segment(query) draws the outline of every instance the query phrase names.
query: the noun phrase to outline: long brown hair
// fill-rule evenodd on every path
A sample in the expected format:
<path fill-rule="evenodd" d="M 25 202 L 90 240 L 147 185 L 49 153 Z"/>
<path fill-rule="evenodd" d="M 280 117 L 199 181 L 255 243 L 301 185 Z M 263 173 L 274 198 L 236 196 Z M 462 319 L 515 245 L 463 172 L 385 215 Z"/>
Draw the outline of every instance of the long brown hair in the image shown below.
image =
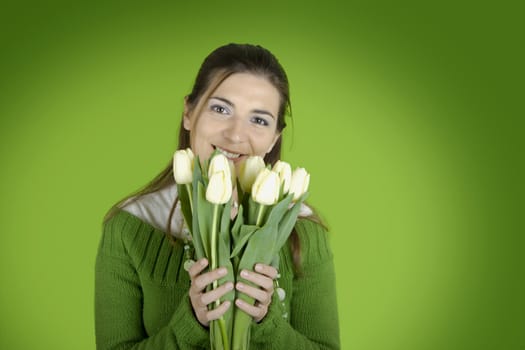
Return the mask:
<path fill-rule="evenodd" d="M 206 57 L 200 68 L 191 92 L 185 99 L 188 114 L 199 115 L 208 99 L 222 82 L 231 75 L 237 73 L 250 73 L 267 79 L 277 90 L 280 96 L 280 102 L 277 121 L 277 132 L 281 133 L 286 126 L 285 118 L 288 114 L 291 118 L 291 108 L 289 86 L 288 80 L 285 72 L 275 56 L 268 50 L 258 45 L 242 44 L 229 44 L 218 48 Z M 152 180 L 145 186 L 118 202 L 109 210 L 104 219 L 104 223 L 116 214 L 122 205 L 133 201 L 142 196 L 162 189 L 175 184 L 173 176 L 173 162 L 171 158 L 167 166 Z M 294 229 L 290 238 L 294 265 L 298 271 L 300 265 L 300 244 L 298 236 Z M 190 148 L 190 132 L 184 128 L 182 115 L 179 130 L 178 149 Z M 281 156 L 281 135 L 271 150 L 265 156 L 265 162 L 273 165 Z M 171 221 L 178 199 L 174 199 L 170 212 L 167 225 L 167 234 L 171 238 Z M 309 218 L 320 223 L 320 219 L 315 215 Z"/>

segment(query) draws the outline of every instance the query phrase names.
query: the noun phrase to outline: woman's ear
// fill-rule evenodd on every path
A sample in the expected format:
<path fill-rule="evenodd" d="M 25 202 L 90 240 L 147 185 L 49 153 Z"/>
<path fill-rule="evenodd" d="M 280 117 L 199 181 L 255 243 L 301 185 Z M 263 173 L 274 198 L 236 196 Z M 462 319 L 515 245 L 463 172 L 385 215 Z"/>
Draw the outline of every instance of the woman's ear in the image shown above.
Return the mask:
<path fill-rule="evenodd" d="M 184 98 L 184 102 L 183 121 L 183 125 L 185 130 L 190 131 L 191 129 L 191 128 L 190 109 L 188 105 L 187 96 Z"/>

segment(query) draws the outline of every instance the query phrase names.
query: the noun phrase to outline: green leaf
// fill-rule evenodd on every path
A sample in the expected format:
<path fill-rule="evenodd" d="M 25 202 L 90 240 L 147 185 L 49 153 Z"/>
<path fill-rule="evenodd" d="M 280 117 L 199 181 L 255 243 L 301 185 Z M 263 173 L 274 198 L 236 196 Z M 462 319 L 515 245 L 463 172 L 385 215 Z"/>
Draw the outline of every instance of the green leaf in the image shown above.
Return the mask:
<path fill-rule="evenodd" d="M 307 192 L 302 195 L 290 209 L 286 211 L 279 223 L 278 228 L 279 233 L 277 237 L 276 243 L 276 247 L 279 249 L 285 244 L 290 234 L 294 227 L 297 220 L 298 215 L 301 208 L 302 204 L 309 194 Z"/>
<path fill-rule="evenodd" d="M 244 191 L 242 188 L 239 178 L 237 176 L 236 181 L 236 185 L 238 200 L 240 204 L 243 204 L 245 202 L 247 194 L 248 196 L 249 194 L 250 193 Z"/>
<path fill-rule="evenodd" d="M 187 189 L 187 185 L 177 185 L 178 196 L 181 206 L 181 210 L 185 221 L 191 232 L 192 229 L 192 214 L 189 196 Z"/>
<path fill-rule="evenodd" d="M 238 239 L 240 234 L 240 229 L 243 224 L 244 224 L 243 211 L 243 205 L 239 206 L 237 215 L 235 219 L 234 224 L 231 231 L 232 237 L 235 243 Z"/>
<path fill-rule="evenodd" d="M 278 254 L 274 256 L 271 263 L 270 264 L 270 265 L 278 270 L 279 270 L 280 256 L 279 254 Z"/>
<path fill-rule="evenodd" d="M 239 308 L 235 308 L 234 314 L 234 318 L 232 340 L 232 350 L 246 350 L 250 348 L 251 328 L 252 323 L 254 322 L 252 317 Z M 253 298 L 251 303 L 253 304 Z"/>
<path fill-rule="evenodd" d="M 219 286 L 229 281 L 235 283 L 234 272 L 232 264 L 229 258 L 229 234 L 225 232 L 221 232 L 219 236 L 218 247 L 218 254 L 219 266 L 226 267 L 227 271 L 227 275 L 219 279 Z M 234 307 L 230 307 L 223 316 L 225 331 L 228 341 L 232 338 L 233 318 Z M 233 290 L 227 293 L 221 298 L 221 302 L 228 300 L 233 304 L 235 297 L 235 291 Z"/>
<path fill-rule="evenodd" d="M 218 248 L 218 266 L 227 268 L 227 274 L 219 279 L 219 286 L 229 281 L 234 283 L 235 277 L 234 279 L 233 267 L 229 257 L 229 251 L 227 239 L 225 239 L 224 234 L 219 235 Z M 233 302 L 234 296 L 234 291 L 230 291 L 220 300 L 228 300 Z"/>
<path fill-rule="evenodd" d="M 265 222 L 265 225 L 273 225 L 277 226 L 280 221 L 285 213 L 287 211 L 293 197 L 291 194 L 287 196 L 282 200 L 275 205 L 269 210 L 269 213 Z"/>
<path fill-rule="evenodd" d="M 228 202 L 223 206 L 222 211 L 222 216 L 220 226 L 218 243 L 218 265 L 226 267 L 228 271 L 227 275 L 220 279 L 219 278 L 220 285 L 228 281 L 234 281 L 234 276 L 232 266 L 230 259 L 231 242 L 230 229 L 230 224 L 231 202 Z M 232 292 L 227 294 L 231 294 L 231 298 L 225 299 L 232 301 L 233 299 L 234 293 Z"/>
<path fill-rule="evenodd" d="M 249 196 L 247 202 L 248 211 L 246 214 L 248 215 L 247 220 L 246 220 L 248 224 L 254 225 L 256 222 L 260 204 L 254 201 L 251 196 Z"/>
<path fill-rule="evenodd" d="M 231 245 L 230 230 L 231 201 L 224 205 L 220 205 L 222 213 L 217 245 L 218 265 L 227 269 L 227 275 L 219 279 L 218 284 L 219 286 L 229 281 L 234 283 L 234 272 L 232 264 L 229 258 L 229 254 Z M 216 337 L 220 336 L 222 343 L 225 349 L 229 349 L 230 341 L 232 336 L 233 322 L 233 307 L 230 307 L 220 319 L 212 322 L 212 323 L 216 323 L 220 332 L 215 331 L 213 335 L 210 332 L 210 336 Z M 221 299 L 221 303 L 227 300 L 233 303 L 235 298 L 235 292 L 232 290 L 224 295 Z M 215 338 L 213 342 L 218 343 Z"/>
<path fill-rule="evenodd" d="M 225 232 L 229 233 L 230 232 L 231 218 L 231 209 L 232 205 L 231 204 L 231 200 L 226 203 L 226 204 L 222 205 L 222 214 L 220 224 L 220 232 Z"/>
<path fill-rule="evenodd" d="M 205 191 L 204 184 L 199 182 L 197 185 L 197 201 L 194 202 L 195 207 L 194 212 L 194 218 L 197 217 L 198 226 L 199 230 L 195 235 L 199 235 L 204 251 L 205 257 L 210 258 L 211 252 L 210 242 L 211 228 L 213 212 L 213 206 L 206 200 L 205 195 Z"/>
<path fill-rule="evenodd" d="M 240 227 L 240 230 L 238 238 L 234 243 L 234 247 L 230 256 L 232 258 L 239 255 L 239 253 L 244 247 L 251 236 L 255 231 L 259 229 L 260 228 L 254 225 L 244 225 Z"/>
<path fill-rule="evenodd" d="M 277 234 L 277 225 L 265 225 L 262 227 L 255 231 L 247 243 L 239 264 L 239 270 L 244 269 L 253 270 L 255 263 L 262 263 L 267 264 L 271 263 L 273 257 L 276 253 L 274 247 Z"/>
<path fill-rule="evenodd" d="M 272 259 L 274 247 L 273 242 L 277 233 L 277 227 L 266 225 L 254 232 L 249 239 L 244 252 L 239 262 L 238 271 L 242 269 L 253 270 L 254 265 L 259 262 L 268 264 Z M 232 349 L 249 349 L 251 325 L 253 322 L 253 318 L 239 308 L 235 308 L 234 315 L 232 342 Z M 237 297 L 248 303 L 253 305 L 254 299 L 242 293 L 238 293 Z M 238 276 L 238 280 L 248 285 L 254 286 L 254 284 Z"/>

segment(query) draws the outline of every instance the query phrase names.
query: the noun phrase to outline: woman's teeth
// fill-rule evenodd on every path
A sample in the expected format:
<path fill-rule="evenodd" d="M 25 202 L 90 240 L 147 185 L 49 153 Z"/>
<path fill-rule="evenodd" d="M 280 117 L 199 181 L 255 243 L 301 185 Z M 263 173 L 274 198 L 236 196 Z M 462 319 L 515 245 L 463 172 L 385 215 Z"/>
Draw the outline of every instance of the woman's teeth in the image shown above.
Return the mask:
<path fill-rule="evenodd" d="M 216 147 L 217 151 L 218 150 L 228 158 L 237 158 L 241 155 L 240 154 L 236 153 L 231 153 L 219 147 Z"/>

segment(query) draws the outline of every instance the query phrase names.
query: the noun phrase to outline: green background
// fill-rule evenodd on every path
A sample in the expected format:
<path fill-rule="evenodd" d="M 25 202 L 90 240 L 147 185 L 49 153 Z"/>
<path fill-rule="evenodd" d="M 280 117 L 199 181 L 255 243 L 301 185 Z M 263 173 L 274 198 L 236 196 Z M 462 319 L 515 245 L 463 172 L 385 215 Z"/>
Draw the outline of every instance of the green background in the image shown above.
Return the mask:
<path fill-rule="evenodd" d="M 230 42 L 258 43 L 272 50 L 286 68 L 291 82 L 294 126 L 285 131 L 284 159 L 308 169 L 312 175 L 310 200 L 328 222 L 336 266 L 342 349 L 525 349 L 525 308 L 523 152 L 524 10 L 522 2 L 332 2 L 228 2 L 186 1 L 186 5 L 151 5 L 41 2 L 3 2 L 0 12 L 0 204 L 0 349 L 94 349 L 93 293 L 94 263 L 103 214 L 114 202 L 147 182 L 167 163 L 176 146 L 176 135 L 184 95 L 188 93 L 201 60 L 215 47 Z"/>

